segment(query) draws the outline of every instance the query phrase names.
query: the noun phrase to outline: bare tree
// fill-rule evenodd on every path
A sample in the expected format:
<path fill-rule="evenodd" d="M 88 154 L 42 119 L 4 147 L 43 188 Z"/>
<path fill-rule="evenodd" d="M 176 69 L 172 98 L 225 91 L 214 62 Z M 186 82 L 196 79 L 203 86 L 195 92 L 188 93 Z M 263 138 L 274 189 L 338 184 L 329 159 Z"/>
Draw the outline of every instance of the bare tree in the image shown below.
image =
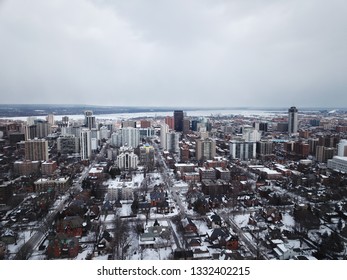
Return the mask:
<path fill-rule="evenodd" d="M 115 259 L 124 259 L 126 251 L 130 243 L 129 232 L 130 228 L 129 225 L 126 220 L 124 220 L 120 217 L 119 213 L 116 213 L 115 218 L 113 223 L 114 227 L 114 236 L 113 240 L 114 256 Z"/>

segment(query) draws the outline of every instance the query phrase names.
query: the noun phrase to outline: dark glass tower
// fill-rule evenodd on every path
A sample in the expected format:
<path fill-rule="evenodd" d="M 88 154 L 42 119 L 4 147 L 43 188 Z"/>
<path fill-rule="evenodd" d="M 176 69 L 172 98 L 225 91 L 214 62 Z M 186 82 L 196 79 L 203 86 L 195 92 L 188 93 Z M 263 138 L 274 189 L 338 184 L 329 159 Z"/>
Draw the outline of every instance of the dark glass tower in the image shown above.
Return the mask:
<path fill-rule="evenodd" d="M 182 110 L 175 110 L 174 113 L 174 130 L 178 132 L 183 132 L 184 122 L 184 114 Z"/>

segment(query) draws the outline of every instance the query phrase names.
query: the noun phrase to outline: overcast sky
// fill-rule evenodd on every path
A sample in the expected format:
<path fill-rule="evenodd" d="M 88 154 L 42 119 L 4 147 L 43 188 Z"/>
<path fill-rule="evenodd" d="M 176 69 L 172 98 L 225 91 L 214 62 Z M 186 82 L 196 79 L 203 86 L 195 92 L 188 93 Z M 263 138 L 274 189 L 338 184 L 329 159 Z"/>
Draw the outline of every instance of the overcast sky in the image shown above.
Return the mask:
<path fill-rule="evenodd" d="M 125 106 L 201 106 L 298 107 L 347 107 L 347 1 L 343 0 L 224 0 L 142 0 L 0 0 L 0 103 L 36 103 L 83 104 Z"/>

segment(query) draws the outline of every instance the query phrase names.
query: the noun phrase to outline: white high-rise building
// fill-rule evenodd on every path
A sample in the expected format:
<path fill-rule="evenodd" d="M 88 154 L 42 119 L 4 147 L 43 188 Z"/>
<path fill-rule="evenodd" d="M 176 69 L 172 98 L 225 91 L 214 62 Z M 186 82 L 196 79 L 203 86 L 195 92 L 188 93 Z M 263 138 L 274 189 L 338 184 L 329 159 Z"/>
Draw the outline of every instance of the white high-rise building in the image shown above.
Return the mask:
<path fill-rule="evenodd" d="M 120 150 L 120 154 L 118 155 L 117 160 L 118 167 L 122 170 L 129 170 L 129 169 L 133 170 L 137 168 L 138 162 L 138 157 L 135 153 L 134 155 L 134 151 L 132 147 L 126 147 L 122 146 Z"/>
<path fill-rule="evenodd" d="M 122 131 L 120 130 L 116 130 L 118 131 L 113 132 L 111 136 L 111 145 L 115 146 L 116 147 L 121 147 L 122 145 Z"/>
<path fill-rule="evenodd" d="M 81 131 L 80 138 L 80 149 L 81 159 L 84 160 L 85 160 L 90 158 L 92 154 L 92 148 L 91 135 L 91 131 L 88 129 L 84 129 Z"/>
<path fill-rule="evenodd" d="M 179 145 L 180 133 L 178 132 L 173 131 L 166 133 L 166 150 L 172 153 L 180 154 L 178 153 L 180 152 Z"/>
<path fill-rule="evenodd" d="M 131 127 L 125 127 L 127 128 L 122 128 L 122 145 L 131 147 L 136 148 L 139 146 L 140 142 L 140 136 L 139 129 Z"/>
<path fill-rule="evenodd" d="M 294 107 L 289 108 L 288 113 L 288 133 L 289 135 L 296 134 L 298 131 L 298 112 L 297 108 L 293 106 Z"/>
<path fill-rule="evenodd" d="M 100 129 L 100 139 L 109 139 L 110 137 L 110 131 L 107 126 L 102 126 Z"/>
<path fill-rule="evenodd" d="M 163 123 L 161 124 L 160 133 L 160 144 L 161 148 L 164 148 L 162 149 L 167 150 L 167 134 L 169 131 L 169 125 L 165 123 Z"/>
<path fill-rule="evenodd" d="M 234 141 L 230 141 L 230 155 L 232 159 L 234 159 L 247 160 L 256 158 L 256 142 L 235 141 Z"/>
<path fill-rule="evenodd" d="M 242 132 L 242 139 L 243 139 L 247 142 L 255 142 L 260 141 L 261 137 L 261 132 L 259 132 L 256 128 L 249 126 L 244 126 Z"/>
<path fill-rule="evenodd" d="M 337 155 L 341 157 L 347 156 L 347 141 L 346 139 L 342 139 L 338 144 L 338 153 Z"/>

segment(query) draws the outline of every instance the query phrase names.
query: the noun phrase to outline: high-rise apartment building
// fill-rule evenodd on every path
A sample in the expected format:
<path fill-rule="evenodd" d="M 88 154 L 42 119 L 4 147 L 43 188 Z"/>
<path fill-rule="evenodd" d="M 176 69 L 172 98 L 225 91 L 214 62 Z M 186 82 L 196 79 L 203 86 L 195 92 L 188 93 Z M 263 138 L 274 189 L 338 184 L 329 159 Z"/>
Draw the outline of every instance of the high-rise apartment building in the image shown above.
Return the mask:
<path fill-rule="evenodd" d="M 54 125 L 54 114 L 48 114 L 46 118 L 47 122 L 51 125 Z"/>
<path fill-rule="evenodd" d="M 341 139 L 337 146 L 338 148 L 338 153 L 337 155 L 341 157 L 343 157 L 347 156 L 347 140 L 345 139 Z"/>
<path fill-rule="evenodd" d="M 179 154 L 180 151 L 179 146 L 180 133 L 173 131 L 166 133 L 166 150 L 170 152 L 170 153 L 174 153 Z"/>
<path fill-rule="evenodd" d="M 165 122 L 169 127 L 169 129 L 174 129 L 174 117 L 170 116 L 166 116 L 165 118 Z"/>
<path fill-rule="evenodd" d="M 125 146 L 136 148 L 139 146 L 140 142 L 140 136 L 139 129 L 132 127 L 125 127 L 127 128 L 122 128 L 122 145 Z"/>
<path fill-rule="evenodd" d="M 88 129 L 84 129 L 81 131 L 80 140 L 80 152 L 81 158 L 82 160 L 86 160 L 90 158 L 92 154 L 92 150 L 91 135 L 91 131 Z"/>
<path fill-rule="evenodd" d="M 247 160 L 256 158 L 256 142 L 252 142 L 238 141 L 234 140 L 230 142 L 230 155 L 232 159 L 234 159 Z"/>
<path fill-rule="evenodd" d="M 298 131 L 298 112 L 297 108 L 293 106 L 294 107 L 289 108 L 288 113 L 288 131 L 289 135 L 294 134 L 296 134 Z"/>
<path fill-rule="evenodd" d="M 189 133 L 191 128 L 190 125 L 190 119 L 188 118 L 184 118 L 183 121 L 183 132 L 184 134 L 188 134 Z"/>
<path fill-rule="evenodd" d="M 122 170 L 133 170 L 137 168 L 138 162 L 138 157 L 135 153 L 134 155 L 134 151 L 132 147 L 126 147 L 122 146 L 120 150 L 120 154 L 118 155 L 117 160 L 118 167 Z"/>
<path fill-rule="evenodd" d="M 196 142 L 196 159 L 199 160 L 209 160 L 213 159 L 216 155 L 216 142 L 212 139 L 209 138 L 205 139 L 197 139 Z"/>
<path fill-rule="evenodd" d="M 71 154 L 78 153 L 80 145 L 79 138 L 74 135 L 62 135 L 64 136 L 60 136 L 57 140 L 57 151 L 61 153 L 62 154 Z"/>
<path fill-rule="evenodd" d="M 96 120 L 94 115 L 93 117 L 93 112 L 88 110 L 84 112 L 85 118 L 84 122 L 84 126 L 88 128 L 89 129 L 96 128 Z"/>
<path fill-rule="evenodd" d="M 33 139 L 35 140 L 31 140 L 25 141 L 25 158 L 26 160 L 37 161 L 46 161 L 49 159 L 48 148 L 48 141 L 43 139 Z"/>
<path fill-rule="evenodd" d="M 160 144 L 161 148 L 165 150 L 167 149 L 166 145 L 167 139 L 167 134 L 169 131 L 169 125 L 165 123 L 163 123 L 162 125 L 161 123 L 160 134 Z"/>

